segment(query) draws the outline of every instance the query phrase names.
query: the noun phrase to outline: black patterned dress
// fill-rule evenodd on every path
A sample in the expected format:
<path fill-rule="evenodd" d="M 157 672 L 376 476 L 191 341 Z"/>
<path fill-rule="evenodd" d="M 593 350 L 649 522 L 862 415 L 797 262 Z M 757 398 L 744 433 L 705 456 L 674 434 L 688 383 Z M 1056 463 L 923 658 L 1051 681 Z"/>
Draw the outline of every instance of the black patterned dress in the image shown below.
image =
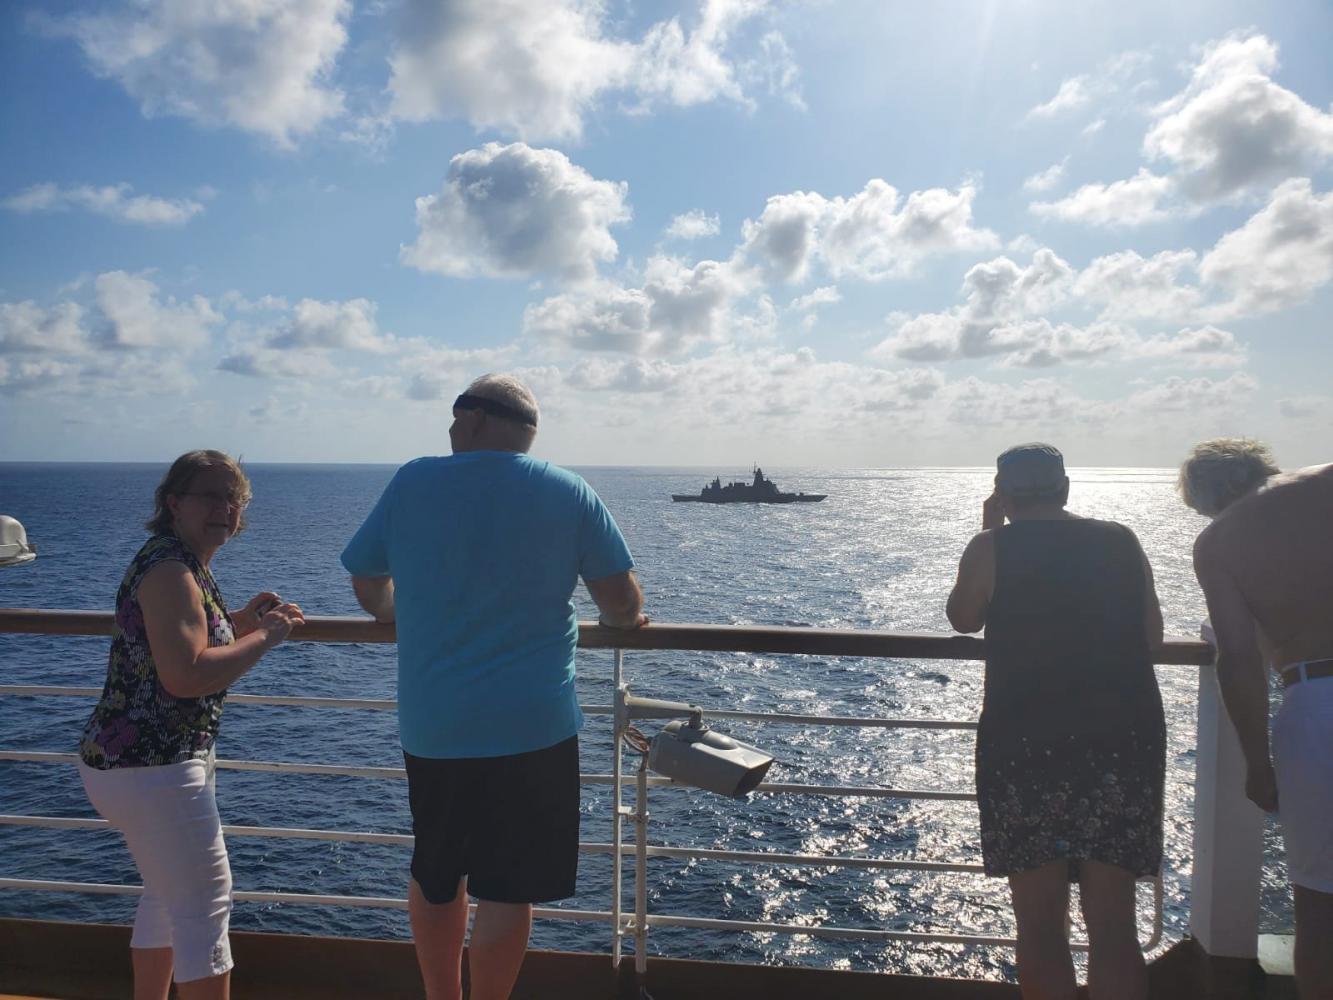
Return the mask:
<path fill-rule="evenodd" d="M 193 759 L 208 759 L 215 743 L 226 694 L 225 690 L 196 698 L 176 698 L 162 686 L 148 641 L 137 587 L 150 569 L 164 561 L 178 561 L 189 569 L 202 593 L 210 647 L 230 644 L 234 639 L 234 627 L 212 574 L 180 539 L 171 534 L 153 535 L 135 555 L 116 594 L 114 627 L 104 690 L 84 730 L 79 750 L 84 764 L 100 770 L 181 763 Z"/>
<path fill-rule="evenodd" d="M 1066 520 L 1018 521 L 995 530 L 996 589 L 987 614 L 985 693 L 976 749 L 976 773 L 984 867 L 989 875 L 1007 876 L 1065 858 L 1071 880 L 1078 879 L 1081 860 L 1113 864 L 1140 876 L 1158 873 L 1161 864 L 1165 742 L 1164 716 L 1145 635 L 1143 606 L 1145 586 L 1138 543 L 1130 530 L 1114 522 L 1073 518 Z"/>

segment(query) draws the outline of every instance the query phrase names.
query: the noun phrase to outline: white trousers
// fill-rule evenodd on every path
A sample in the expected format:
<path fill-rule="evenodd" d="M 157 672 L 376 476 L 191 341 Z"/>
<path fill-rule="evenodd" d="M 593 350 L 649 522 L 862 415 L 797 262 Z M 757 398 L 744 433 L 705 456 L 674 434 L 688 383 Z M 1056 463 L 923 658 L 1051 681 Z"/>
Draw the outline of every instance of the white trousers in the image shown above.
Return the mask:
<path fill-rule="evenodd" d="M 1272 727 L 1272 749 L 1278 788 L 1279 816 L 1285 844 L 1290 880 L 1296 885 L 1326 893 L 1333 893 L 1333 677 L 1301 681 L 1287 688 Z"/>
<path fill-rule="evenodd" d="M 131 948 L 172 948 L 175 981 L 186 982 L 223 974 L 233 967 L 228 938 L 233 883 L 216 804 L 213 759 L 169 765 L 98 770 L 80 763 L 79 770 L 91 804 L 110 824 L 122 833 L 145 886 L 137 910 L 131 942 Z"/>

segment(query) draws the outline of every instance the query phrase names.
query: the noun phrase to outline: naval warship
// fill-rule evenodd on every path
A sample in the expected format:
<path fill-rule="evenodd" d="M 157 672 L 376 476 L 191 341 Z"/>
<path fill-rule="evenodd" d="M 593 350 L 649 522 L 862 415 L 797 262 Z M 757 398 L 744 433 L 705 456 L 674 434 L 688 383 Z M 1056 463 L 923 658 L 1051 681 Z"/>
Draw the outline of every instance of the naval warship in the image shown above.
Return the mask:
<path fill-rule="evenodd" d="M 698 495 L 671 495 L 674 502 L 727 503 L 772 503 L 817 502 L 826 499 L 827 495 L 784 492 L 778 490 L 777 486 L 763 475 L 762 470 L 756 466 L 753 470 L 753 482 L 748 484 L 743 482 L 733 482 L 723 485 L 718 477 L 704 487 Z"/>

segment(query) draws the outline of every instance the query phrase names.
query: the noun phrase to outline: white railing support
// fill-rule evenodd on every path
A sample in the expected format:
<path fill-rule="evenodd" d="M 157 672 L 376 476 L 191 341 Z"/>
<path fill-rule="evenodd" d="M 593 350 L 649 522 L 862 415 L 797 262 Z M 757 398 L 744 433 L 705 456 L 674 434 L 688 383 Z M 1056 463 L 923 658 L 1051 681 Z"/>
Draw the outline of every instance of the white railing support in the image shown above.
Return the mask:
<path fill-rule="evenodd" d="M 613 659 L 613 694 L 614 700 L 612 762 L 611 842 L 613 847 L 611 886 L 612 968 L 618 970 L 621 962 L 623 933 L 622 918 L 622 835 L 624 812 L 622 792 L 623 788 L 622 742 L 628 721 L 625 706 L 626 689 L 623 677 L 623 649 L 616 648 Z"/>
<path fill-rule="evenodd" d="M 648 786 L 647 781 L 647 755 L 640 755 L 636 781 L 636 798 L 634 814 L 635 834 L 635 911 L 634 934 L 636 975 L 642 979 L 646 972 L 648 927 L 647 898 L 647 827 L 649 815 L 647 807 Z"/>
<path fill-rule="evenodd" d="M 1257 955 L 1260 877 L 1263 859 L 1263 813 L 1244 796 L 1246 766 L 1236 731 L 1226 712 L 1217 681 L 1215 666 L 1201 666 L 1198 693 L 1198 717 L 1190 926 L 1192 934 L 1210 956 L 1256 959 Z M 1215 642 L 1210 624 L 1205 623 L 1202 630 L 1204 641 Z"/>

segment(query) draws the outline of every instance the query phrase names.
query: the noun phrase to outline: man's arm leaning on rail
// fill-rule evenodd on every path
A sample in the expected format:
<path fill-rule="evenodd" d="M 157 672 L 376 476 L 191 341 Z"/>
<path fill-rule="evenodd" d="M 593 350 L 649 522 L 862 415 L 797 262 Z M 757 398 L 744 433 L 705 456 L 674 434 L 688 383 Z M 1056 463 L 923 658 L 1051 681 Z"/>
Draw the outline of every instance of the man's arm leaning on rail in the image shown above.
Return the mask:
<path fill-rule="evenodd" d="M 383 623 L 395 622 L 394 588 L 392 576 L 366 577 L 352 575 L 352 584 L 357 601 L 363 609 L 374 617 L 376 621 Z"/>
<path fill-rule="evenodd" d="M 636 629 L 648 623 L 648 617 L 642 613 L 643 597 L 642 591 L 632 571 L 592 580 L 584 580 L 585 586 L 600 612 L 599 623 L 608 627 L 620 629 Z"/>
<path fill-rule="evenodd" d="M 974 633 L 984 628 L 989 604 L 993 595 L 995 570 L 994 539 L 991 531 L 985 530 L 972 537 L 960 560 L 957 580 L 946 604 L 946 614 L 952 626 L 959 632 Z"/>
<path fill-rule="evenodd" d="M 1276 781 L 1270 757 L 1268 722 L 1268 680 L 1258 641 L 1256 624 L 1240 589 L 1225 562 L 1214 549 L 1209 531 L 1205 530 L 1196 541 L 1194 552 L 1195 572 L 1205 596 L 1217 643 L 1216 672 L 1225 707 L 1235 727 L 1247 766 L 1246 795 L 1261 808 L 1271 812 L 1278 808 Z"/>

